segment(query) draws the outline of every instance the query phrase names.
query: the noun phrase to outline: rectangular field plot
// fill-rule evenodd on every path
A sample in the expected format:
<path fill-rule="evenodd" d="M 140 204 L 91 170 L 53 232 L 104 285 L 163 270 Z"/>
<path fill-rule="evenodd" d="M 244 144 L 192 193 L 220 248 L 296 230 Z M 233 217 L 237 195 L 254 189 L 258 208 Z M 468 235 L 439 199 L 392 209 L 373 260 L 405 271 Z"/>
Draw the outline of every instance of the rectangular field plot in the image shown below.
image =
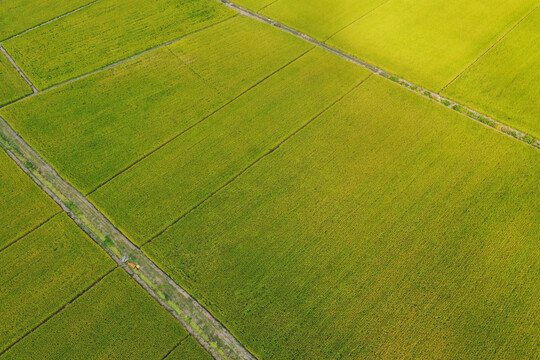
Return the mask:
<path fill-rule="evenodd" d="M 10 37 L 37 25 L 41 24 L 54 18 L 79 8 L 92 2 L 94 0 L 64 0 L 60 1 L 54 0 L 4 0 L 0 2 L 0 42 Z"/>
<path fill-rule="evenodd" d="M 0 359 L 121 359 L 162 359 L 188 332 L 156 301 L 123 270 L 119 268 L 110 274 L 43 325 L 16 344 L 3 355 Z"/>
<path fill-rule="evenodd" d="M 2 309 L 2 321 L 0 321 L 0 353 L 45 320 L 115 267 L 116 265 L 101 248 L 90 239 L 66 214 L 62 213 L 57 215 L 47 222 L 11 246 L 0 253 L 0 309 Z M 16 213 L 11 214 L 16 218 Z"/>
<path fill-rule="evenodd" d="M 164 360 L 212 360 L 213 358 L 197 341 L 196 339 L 191 336 L 182 341 L 182 343 L 170 354 Z"/>
<path fill-rule="evenodd" d="M 6 120 L 68 180 L 82 191 L 88 193 L 156 148 L 196 123 L 272 73 L 284 66 L 309 49 L 310 45 L 290 35 L 249 18 L 237 17 L 207 30 L 188 37 L 170 46 L 150 52 L 123 64 L 6 107 L 0 113 Z M 258 46 L 260 38 L 265 38 L 265 47 Z"/>
<path fill-rule="evenodd" d="M 523 0 L 509 1 L 495 5 L 491 2 L 480 0 L 457 0 L 453 1 L 437 0 L 391 0 L 360 20 L 337 34 L 329 40 L 329 44 L 333 45 L 362 59 L 434 91 L 439 91 L 485 51 L 538 4 L 538 0 Z"/>
<path fill-rule="evenodd" d="M 0 150 L 0 210 L 0 247 L 0 251 L 14 242 L 27 233 L 41 224 L 55 214 L 61 211 L 60 207 L 31 180 L 1 148 Z"/>
<path fill-rule="evenodd" d="M 534 136 L 540 139 L 540 8 L 536 10 L 505 38 L 470 68 L 461 75 L 457 80 L 444 90 L 443 94 L 470 106 L 477 110 L 484 112 L 509 125 Z"/>
<path fill-rule="evenodd" d="M 102 0 L 76 13 L 43 26 L 3 43 L 37 88 L 42 89 L 100 68 L 135 54 L 206 27 L 232 16 L 236 13 L 213 0 L 156 0 L 152 1 L 140 0 Z"/>
<path fill-rule="evenodd" d="M 4 54 L 0 51 L 0 106 L 32 93 L 32 89 L 17 71 Z"/>
<path fill-rule="evenodd" d="M 209 118 L 114 179 L 90 195 L 90 199 L 120 228 L 137 244 L 142 244 L 214 192 L 258 158 L 277 146 L 282 141 L 312 119 L 368 76 L 368 71 L 323 50 L 316 48 L 286 67 Z"/>
<path fill-rule="evenodd" d="M 261 11 L 261 14 L 307 34 L 319 40 L 324 41 L 337 32 L 368 13 L 387 1 L 388 0 L 342 0 L 338 1 L 332 0 L 280 0 L 273 3 Z"/>
<path fill-rule="evenodd" d="M 373 76 L 272 153 L 143 248 L 159 266 L 207 306 L 256 356 L 272 359 L 321 359 L 474 358 L 527 359 L 537 356 L 539 332 L 536 323 L 540 309 L 539 282 L 540 194 L 538 187 L 540 161 L 537 151 L 379 77 Z"/>

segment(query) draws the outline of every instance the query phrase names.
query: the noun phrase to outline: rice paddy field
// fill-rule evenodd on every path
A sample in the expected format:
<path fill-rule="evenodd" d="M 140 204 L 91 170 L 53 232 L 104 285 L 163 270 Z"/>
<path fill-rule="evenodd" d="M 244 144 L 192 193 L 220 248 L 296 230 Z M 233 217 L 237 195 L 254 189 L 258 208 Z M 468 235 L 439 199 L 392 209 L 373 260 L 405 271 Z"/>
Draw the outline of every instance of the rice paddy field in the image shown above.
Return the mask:
<path fill-rule="evenodd" d="M 68 0 L 0 0 L 0 43 L 38 91 L 34 92 L 5 54 L 0 52 L 0 261 L 0 359 L 229 359 L 234 341 L 222 343 L 197 315 L 213 319 L 220 334 L 228 334 L 252 354 L 244 359 L 540 359 L 540 142 L 539 71 L 540 13 L 538 0 L 516 0 L 511 2 L 419 0 L 234 0 L 233 5 L 214 0 Z M 82 202 L 105 218 L 87 216 L 65 192 L 78 193 Z M 187 298 L 172 280 L 204 307 L 179 305 L 176 295 Z M 47 162 L 37 167 L 25 157 L 26 144 Z M 106 225 L 127 237 L 123 248 L 105 232 Z M 146 275 L 152 261 L 162 270 L 160 282 Z M 54 185 L 47 173 L 75 187 Z M 517 128 L 524 136 L 509 136 Z"/>
<path fill-rule="evenodd" d="M 0 52 L 0 82 L 2 85 L 0 88 L 0 106 L 32 93 L 32 89 L 31 88 L 12 65 L 4 54 Z"/>
<path fill-rule="evenodd" d="M 206 120 L 195 128 L 179 137 L 106 184 L 88 197 L 120 228 L 138 245 L 143 244 L 229 181 L 251 163 L 272 149 L 327 108 L 368 76 L 367 71 L 319 49 L 314 49 L 289 65 Z"/>
<path fill-rule="evenodd" d="M 384 79 L 372 77 L 298 134 L 235 181 L 143 248 L 158 264 L 224 320 L 262 358 L 352 358 L 356 359 L 433 358 L 490 358 L 495 353 L 499 359 L 534 358 L 538 353 L 539 270 L 539 191 L 540 162 L 536 150 L 501 135 L 486 136 L 492 131 L 444 108 L 438 107 Z"/>
<path fill-rule="evenodd" d="M 444 95 L 457 99 L 474 108 L 478 109 L 535 137 L 540 138 L 540 79 L 540 30 L 540 11 L 536 10 L 520 24 L 504 39 L 496 45 L 443 91 Z"/>
<path fill-rule="evenodd" d="M 126 357 L 144 359 L 150 358 L 159 359 L 164 356 L 180 341 L 187 336 L 186 330 L 162 307 L 153 299 L 121 269 L 116 269 L 83 295 L 73 302 L 63 311 L 4 353 L 0 359 L 31 359 L 36 358 L 61 359 L 80 359 L 84 358 L 103 359 L 122 358 Z"/>
<path fill-rule="evenodd" d="M 0 154 L 0 208 L 4 210 L 0 212 L 0 222 L 2 225 L 0 228 L 0 251 L 15 242 L 53 216 L 61 211 L 60 207 L 36 186 L 31 180 L 9 157 L 3 150 Z"/>
<path fill-rule="evenodd" d="M 211 0 L 188 0 L 179 2 L 175 0 L 158 0 L 154 1 L 134 0 L 102 0 L 80 11 L 17 37 L 3 42 L 4 46 L 39 89 L 43 89 L 100 68 L 130 56 L 204 28 L 232 16 L 233 12 Z"/>
<path fill-rule="evenodd" d="M 30 1 L 18 0 L 3 0 L 0 4 L 0 41 L 4 40 L 50 20 L 56 17 L 61 16 L 80 7 L 90 4 L 93 0 L 68 0 L 64 1 L 44 0 L 34 0 Z"/>

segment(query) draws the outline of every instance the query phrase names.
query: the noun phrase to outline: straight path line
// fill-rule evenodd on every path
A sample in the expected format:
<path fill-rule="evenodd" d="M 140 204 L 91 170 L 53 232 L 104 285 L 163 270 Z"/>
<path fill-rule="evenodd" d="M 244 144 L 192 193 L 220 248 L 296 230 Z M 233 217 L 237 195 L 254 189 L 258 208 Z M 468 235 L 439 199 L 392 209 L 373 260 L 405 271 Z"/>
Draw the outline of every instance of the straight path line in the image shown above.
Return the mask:
<path fill-rule="evenodd" d="M 33 92 L 33 94 L 37 94 L 39 92 L 32 82 L 29 79 L 26 75 L 7 51 L 0 42 L 0 50 L 6 57 L 24 80 L 26 81 L 31 88 Z"/>
<path fill-rule="evenodd" d="M 10 102 L 1 106 L 0 109 L 4 108 L 8 106 L 39 94 L 47 92 L 67 85 L 95 74 L 117 66 L 124 63 L 150 52 L 161 48 L 169 46 L 190 36 L 211 28 L 239 16 L 238 14 L 231 17 L 224 19 L 205 27 L 189 33 L 168 42 L 160 44 L 113 63 L 79 76 L 55 85 L 53 85 L 40 91 L 36 89 L 34 93 Z M 13 61 L 15 67 L 16 65 Z M 4 49 L 4 51 L 8 52 Z"/>
<path fill-rule="evenodd" d="M 55 21 L 72 14 L 88 7 L 97 2 L 102 1 L 100 0 L 94 0 L 94 1 L 75 9 L 56 17 L 44 22 L 34 26 L 21 32 L 2 40 L 2 41 L 6 41 L 20 36 L 26 33 L 45 25 Z"/>
<path fill-rule="evenodd" d="M 253 161 L 246 167 L 227 181 L 227 182 L 222 185 L 190 209 L 185 212 L 179 217 L 172 222 L 147 241 L 141 245 L 141 248 L 153 241 L 192 212 L 194 211 L 232 183 L 251 168 L 278 149 L 286 142 L 297 134 L 343 99 L 349 94 L 360 86 L 372 76 L 370 73 L 368 76 L 353 87 L 336 100 L 326 107 L 321 111 L 286 137 L 271 149 Z"/>
<path fill-rule="evenodd" d="M 308 35 L 293 29 L 281 23 L 227 0 L 216 0 L 243 15 L 276 27 L 295 36 L 326 50 L 346 60 L 361 66 L 376 74 L 399 84 L 416 93 L 455 110 L 473 120 L 483 124 L 492 128 L 499 132 L 521 141 L 540 150 L 540 140 L 533 137 L 533 136 L 513 128 L 475 110 L 448 98 L 442 96 L 431 90 L 424 88 L 379 68 L 356 57 L 346 53 L 323 42 L 319 41 Z"/>
<path fill-rule="evenodd" d="M 52 219 L 57 215 L 61 213 L 62 213 L 62 211 L 58 211 L 48 218 L 39 224 L 21 235 L 12 242 L 2 248 L 0 248 L 0 253 L 1 253 L 21 240 L 30 234 L 44 225 Z"/>
<path fill-rule="evenodd" d="M 453 83 L 465 72 L 474 65 L 492 49 L 498 44 L 512 32 L 526 19 L 533 13 L 537 10 L 540 5 L 538 5 L 528 13 L 512 27 L 497 40 L 485 51 L 475 60 L 470 64 L 453 79 L 440 90 L 439 93 L 445 90 L 449 86 Z"/>
<path fill-rule="evenodd" d="M 114 266 L 113 268 L 99 278 L 87 288 L 83 290 L 70 300 L 61 307 L 55 311 L 41 322 L 35 326 L 2 351 L 0 352 L 0 356 L 1 356 L 25 338 L 45 324 L 54 317 L 83 295 L 89 290 L 99 283 L 116 269 L 119 266 Z"/>
<path fill-rule="evenodd" d="M 323 41 L 327 41 L 340 32 L 351 26 L 362 19 L 375 11 L 384 5 L 391 1 L 392 0 L 387 0 L 385 1 L 369 11 L 358 18 L 351 22 L 332 34 L 327 38 Z"/>
<path fill-rule="evenodd" d="M 299 59 L 314 48 L 309 49 L 269 74 L 249 87 L 233 98 L 226 102 L 210 113 L 180 132 L 157 147 L 153 149 L 111 177 L 86 194 L 87 197 L 117 177 L 121 175 L 168 144 L 192 129 L 235 101 L 239 98 L 247 93 L 272 76 Z"/>
<path fill-rule="evenodd" d="M 256 359 L 206 308 L 176 283 L 137 246 L 130 241 L 121 231 L 75 188 L 61 177 L 52 166 L 43 159 L 40 154 L 27 143 L 4 119 L 0 116 L 0 145 L 25 173 L 29 175 L 49 196 L 54 199 L 78 226 L 106 251 L 108 255 L 178 320 L 197 341 L 216 359 Z M 29 163 L 33 166 L 24 166 Z"/>
<path fill-rule="evenodd" d="M 163 360 L 164 360 L 175 350 L 187 339 L 191 336 L 188 333 L 188 335 L 180 339 L 178 343 L 174 345 L 172 349 L 167 352 L 167 354 L 160 359 Z"/>

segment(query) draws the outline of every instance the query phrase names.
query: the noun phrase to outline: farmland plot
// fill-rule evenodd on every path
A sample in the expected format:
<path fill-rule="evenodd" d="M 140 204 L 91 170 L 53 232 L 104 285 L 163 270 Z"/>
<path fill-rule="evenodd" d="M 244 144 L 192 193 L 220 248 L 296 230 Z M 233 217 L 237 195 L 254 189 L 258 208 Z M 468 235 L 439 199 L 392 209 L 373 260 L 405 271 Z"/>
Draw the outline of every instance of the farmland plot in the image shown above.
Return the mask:
<path fill-rule="evenodd" d="M 473 358 L 523 359 L 537 357 L 539 332 L 536 322 L 540 308 L 539 195 L 540 161 L 536 150 L 479 124 L 378 77 L 372 77 L 336 105 L 193 212 L 142 248 L 171 276 L 210 308 L 253 352 L 263 358 L 280 359 L 336 358 L 367 359 L 426 358 L 434 359 Z"/>
<path fill-rule="evenodd" d="M 280 0 L 273 3 L 261 11 L 261 14 L 285 24 L 300 31 L 308 34 L 319 40 L 324 41 L 337 32 L 353 22 L 367 14 L 388 0 L 341 0 L 336 2 L 335 0 Z"/>
<path fill-rule="evenodd" d="M 32 81 L 38 89 L 43 89 L 103 67 L 148 49 L 204 28 L 233 16 L 235 12 L 213 0 L 156 0 L 152 1 L 140 0 L 103 0 L 85 9 L 24 34 L 19 37 L 4 42 L 5 47 Z"/>
<path fill-rule="evenodd" d="M 190 336 L 184 340 L 182 342 L 170 355 L 166 357 L 166 360 L 212 360 L 213 358 L 194 338 Z"/>
<path fill-rule="evenodd" d="M 0 246 L 0 250 L 11 244 L 61 210 L 52 199 L 47 196 L 9 157 L 4 151 L 0 149 L 0 210 Z"/>
<path fill-rule="evenodd" d="M 0 41 L 59 16 L 91 3 L 94 0 L 64 0 L 60 1 L 52 0 L 4 0 L 0 2 Z"/>
<path fill-rule="evenodd" d="M 211 117 L 108 183 L 90 196 L 91 200 L 119 227 L 137 244 L 142 244 L 215 191 L 258 158 L 269 151 L 325 109 L 368 76 L 368 71 L 321 49 L 316 48 L 263 82 Z"/>
<path fill-rule="evenodd" d="M 453 83 L 443 91 L 444 95 L 457 99 L 461 102 L 486 113 L 497 119 L 540 139 L 540 74 L 540 10 L 537 9 L 512 32 L 470 68 L 466 71 Z"/>
<path fill-rule="evenodd" d="M 438 91 L 476 59 L 538 4 L 538 0 L 522 0 L 502 2 L 496 5 L 485 0 L 458 0 L 454 1 L 436 0 L 393 0 L 385 4 L 330 39 L 328 43 L 362 59 L 434 91 Z"/>
<path fill-rule="evenodd" d="M 2 289 L 0 293 L 0 306 L 2 317 L 0 324 L 0 353 L 25 334 L 36 327 L 100 278 L 113 269 L 116 265 L 101 248 L 90 239 L 66 214 L 57 215 L 10 247 L 0 253 L 0 282 Z M 12 220 L 17 214 L 12 212 Z"/>
<path fill-rule="evenodd" d="M 186 38 L 170 46 L 150 52 L 118 66 L 14 104 L 1 110 L 0 114 L 69 181 L 86 194 L 151 151 L 177 135 L 308 50 L 310 45 L 290 35 L 249 18 L 237 17 L 205 31 Z M 261 37 L 265 39 L 265 47 L 259 47 Z"/>
<path fill-rule="evenodd" d="M 188 333 L 179 323 L 123 270 L 118 268 L 55 316 L 6 352 L 0 359 L 115 359 L 161 359 Z"/>
<path fill-rule="evenodd" d="M 252 10 L 257 11 L 275 2 L 275 0 L 235 0 L 234 3 L 244 7 Z"/>
<path fill-rule="evenodd" d="M 4 54 L 0 52 L 0 105 L 2 105 L 32 93 L 32 90 L 26 81 L 21 76 L 5 56 Z"/>

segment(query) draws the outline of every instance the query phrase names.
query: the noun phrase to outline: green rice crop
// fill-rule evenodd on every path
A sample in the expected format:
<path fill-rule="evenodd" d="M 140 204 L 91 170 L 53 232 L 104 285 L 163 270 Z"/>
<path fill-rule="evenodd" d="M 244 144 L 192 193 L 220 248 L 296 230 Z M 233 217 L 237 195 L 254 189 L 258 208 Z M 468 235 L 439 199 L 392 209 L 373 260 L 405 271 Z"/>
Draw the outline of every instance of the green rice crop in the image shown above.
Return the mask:
<path fill-rule="evenodd" d="M 381 77 L 372 77 L 280 147 L 143 248 L 157 264 L 211 310 L 256 356 L 272 359 L 316 359 L 323 358 L 378 359 L 414 358 L 446 359 L 494 358 L 501 359 L 529 359 L 537 357 L 540 332 L 536 322 L 540 307 L 539 193 L 540 159 L 536 149 L 490 129 Z"/>
<path fill-rule="evenodd" d="M 310 45 L 283 32 L 251 19 L 238 17 L 182 40 L 173 45 L 150 52 L 113 68 L 11 105 L 1 110 L 0 114 L 69 181 L 86 194 L 145 155 L 197 122 L 309 49 Z M 260 38 L 265 38 L 266 47 L 259 46 Z"/>
<path fill-rule="evenodd" d="M 462 74 L 457 80 L 444 90 L 444 94 L 478 110 L 487 113 L 497 119 L 540 139 L 540 73 L 540 62 L 540 11 L 538 9 L 477 62 Z"/>
<path fill-rule="evenodd" d="M 321 49 L 316 48 L 263 82 L 197 126 L 108 183 L 90 196 L 91 200 L 120 228 L 137 244 L 142 244 L 220 187 L 258 158 L 268 152 L 368 76 L 368 71 Z"/>
<path fill-rule="evenodd" d="M 15 345 L 2 356 L 2 360 L 13 359 L 144 359 L 161 359 L 187 334 L 186 330 L 158 303 L 123 270 L 118 268 L 59 313 Z"/>
<path fill-rule="evenodd" d="M 54 0 L 4 0 L 0 2 L 0 41 L 17 34 L 32 27 L 43 23 L 56 17 L 72 11 L 93 1 L 94 0 L 64 0 L 60 1 Z"/>
<path fill-rule="evenodd" d="M 213 358 L 197 341 L 196 339 L 190 336 L 181 342 L 181 343 L 170 355 L 166 357 L 166 360 L 212 360 Z"/>
<path fill-rule="evenodd" d="M 538 0 L 523 0 L 509 1 L 495 5 L 491 2 L 482 0 L 456 0 L 452 1 L 440 0 L 391 0 L 337 34 L 329 40 L 330 44 L 402 77 L 434 91 L 439 91 L 492 45 L 498 39 L 538 4 Z"/>
<path fill-rule="evenodd" d="M 338 1 L 332 0 L 280 0 L 261 10 L 261 14 L 285 24 L 300 31 L 308 34 L 319 40 L 325 40 L 334 34 L 387 1 L 388 0 L 342 0 Z"/>
<path fill-rule="evenodd" d="M 2 105 L 32 93 L 32 89 L 17 71 L 5 56 L 4 54 L 0 52 L 0 105 Z"/>
<path fill-rule="evenodd" d="M 33 82 L 37 88 L 43 89 L 103 67 L 158 45 L 165 43 L 214 24 L 234 15 L 234 11 L 212 0 L 156 0 L 152 1 L 140 0 L 102 0 L 82 10 L 17 37 L 4 42 L 5 47 Z"/>
<path fill-rule="evenodd" d="M 99 246 L 92 241 L 66 214 L 62 213 L 54 217 L 43 225 L 0 253 L 0 283 L 2 287 L 0 294 L 0 309 L 2 309 L 2 320 L 0 324 L 0 352 L 38 325 L 115 267 L 116 265 Z M 12 213 L 13 218 L 17 215 Z"/>
<path fill-rule="evenodd" d="M 4 248 L 45 221 L 56 213 L 60 211 L 60 207 L 39 188 L 16 164 L 4 151 L 0 149 L 0 210 L 0 225 L 0 250 Z"/>

